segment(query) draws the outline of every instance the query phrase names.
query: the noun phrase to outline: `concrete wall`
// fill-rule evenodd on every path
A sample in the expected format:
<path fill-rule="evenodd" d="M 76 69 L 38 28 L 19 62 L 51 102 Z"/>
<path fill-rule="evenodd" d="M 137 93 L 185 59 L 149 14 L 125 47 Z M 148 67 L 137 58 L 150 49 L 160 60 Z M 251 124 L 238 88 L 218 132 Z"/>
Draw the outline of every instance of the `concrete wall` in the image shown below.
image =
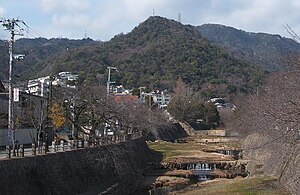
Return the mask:
<path fill-rule="evenodd" d="M 17 129 L 17 131 L 15 133 L 15 139 L 19 141 L 19 144 L 29 144 L 33 143 L 32 138 L 32 137 L 36 139 L 37 134 L 37 130 L 33 128 L 29 129 Z M 8 129 L 0 129 L 0 146 L 3 146 L 8 145 Z"/>
<path fill-rule="evenodd" d="M 246 138 L 243 144 L 243 148 L 245 149 L 243 153 L 245 158 L 250 159 L 256 159 L 252 163 L 253 165 L 249 164 L 249 170 L 252 175 L 269 175 L 277 177 L 282 184 L 291 192 L 296 195 L 300 194 L 300 145 L 298 144 L 291 145 L 287 143 L 278 141 L 277 140 L 270 142 L 270 138 L 266 136 L 262 136 L 257 133 L 253 133 Z M 265 145 L 261 143 L 269 143 Z M 258 164 L 260 166 L 257 168 Z"/>
<path fill-rule="evenodd" d="M 88 148 L 74 151 L 51 154 L 43 156 L 31 157 L 23 159 L 4 160 L 0 162 L 0 194 L 79 194 L 83 193 L 90 194 L 98 194 L 105 191 L 109 194 L 128 194 L 134 192 L 142 179 L 142 171 L 147 160 L 149 149 L 143 138 L 114 145 L 103 146 L 95 148 Z"/>

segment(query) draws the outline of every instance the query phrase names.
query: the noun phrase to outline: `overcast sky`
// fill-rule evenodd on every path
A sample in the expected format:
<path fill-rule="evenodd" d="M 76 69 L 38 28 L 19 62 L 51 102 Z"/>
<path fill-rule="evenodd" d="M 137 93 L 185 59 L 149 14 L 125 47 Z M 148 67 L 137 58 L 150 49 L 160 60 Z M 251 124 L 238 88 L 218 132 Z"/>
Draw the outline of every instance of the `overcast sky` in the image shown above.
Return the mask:
<path fill-rule="evenodd" d="M 65 37 L 75 39 L 82 39 L 86 35 L 96 40 L 100 40 L 107 41 L 117 34 L 130 32 L 133 28 L 153 14 L 153 9 L 155 15 L 166 17 L 170 19 L 178 20 L 178 15 L 180 12 L 182 24 L 200 25 L 206 23 L 218 23 L 253 32 L 263 32 L 283 35 L 281 36 L 289 37 L 283 25 L 286 23 L 294 29 L 294 31 L 300 34 L 300 0 L 0 0 L 0 18 L 4 19 L 20 17 L 31 29 L 28 33 L 24 33 L 25 37 L 33 38 L 42 36 L 48 38 Z M 9 37 L 8 32 L 0 28 L 0 38 L 5 39 Z"/>

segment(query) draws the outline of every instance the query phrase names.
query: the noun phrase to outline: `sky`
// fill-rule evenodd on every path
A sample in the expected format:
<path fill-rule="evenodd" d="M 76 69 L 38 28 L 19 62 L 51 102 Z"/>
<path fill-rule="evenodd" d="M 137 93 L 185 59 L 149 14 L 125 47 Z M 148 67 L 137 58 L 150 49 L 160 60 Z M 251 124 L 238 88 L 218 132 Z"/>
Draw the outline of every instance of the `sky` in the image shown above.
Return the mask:
<path fill-rule="evenodd" d="M 126 34 L 148 18 L 153 15 L 165 17 L 169 19 L 178 20 L 180 14 L 182 23 L 196 26 L 208 23 L 212 23 L 221 24 L 252 32 L 262 32 L 281 35 L 285 37 L 290 37 L 283 25 L 288 24 L 295 32 L 300 34 L 300 0 L 0 0 L 0 19 L 5 19 L 18 18 L 24 21 L 29 27 L 29 29 L 25 29 L 23 33 L 25 37 L 30 38 L 42 37 L 49 38 L 60 38 L 81 39 L 87 37 L 97 40 L 107 41 L 116 35 L 122 33 Z M 7 39 L 9 36 L 9 32 L 0 27 L 0 39 Z"/>

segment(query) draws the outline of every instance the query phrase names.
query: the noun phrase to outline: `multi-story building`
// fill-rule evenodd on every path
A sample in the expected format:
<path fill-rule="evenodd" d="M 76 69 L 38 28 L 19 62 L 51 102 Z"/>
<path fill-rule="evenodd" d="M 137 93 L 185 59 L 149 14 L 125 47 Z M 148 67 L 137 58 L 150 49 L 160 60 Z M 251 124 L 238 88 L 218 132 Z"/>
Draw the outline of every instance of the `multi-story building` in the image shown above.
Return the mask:
<path fill-rule="evenodd" d="M 78 79 L 78 75 L 77 74 L 73 74 L 70 72 L 60 72 L 57 77 L 56 77 L 52 83 L 54 85 L 58 85 L 66 87 L 74 88 L 75 87 L 75 83 L 74 82 Z"/>
<path fill-rule="evenodd" d="M 42 77 L 37 79 L 29 80 L 27 84 L 28 89 L 27 92 L 33 95 L 42 96 L 42 97 L 46 97 L 49 90 L 50 83 L 51 81 L 50 76 L 45 76 L 47 77 Z"/>
<path fill-rule="evenodd" d="M 50 76 L 41 77 L 36 79 L 29 80 L 27 84 L 27 88 L 26 92 L 30 93 L 30 94 L 39 96 L 46 97 L 49 91 L 49 88 L 51 84 L 54 85 L 60 85 L 60 86 L 73 88 L 75 87 L 75 83 L 74 82 L 78 79 L 78 75 L 70 73 L 71 72 L 60 72 L 55 79 L 51 79 Z"/>
<path fill-rule="evenodd" d="M 160 92 L 162 93 L 157 93 L 153 94 L 153 102 L 157 104 L 159 108 L 163 108 L 167 107 L 168 103 L 169 105 L 170 99 L 170 95 L 165 93 L 166 92 Z"/>
<path fill-rule="evenodd" d="M 168 104 L 170 101 L 170 95 L 165 92 L 161 92 L 157 91 L 156 92 L 146 93 L 142 92 L 140 95 L 140 100 L 141 102 L 151 104 L 150 106 L 153 104 L 156 104 L 158 108 L 166 108 Z M 146 97 L 148 97 L 148 100 L 146 100 Z M 146 102 L 146 101 L 150 101 L 151 102 Z"/>

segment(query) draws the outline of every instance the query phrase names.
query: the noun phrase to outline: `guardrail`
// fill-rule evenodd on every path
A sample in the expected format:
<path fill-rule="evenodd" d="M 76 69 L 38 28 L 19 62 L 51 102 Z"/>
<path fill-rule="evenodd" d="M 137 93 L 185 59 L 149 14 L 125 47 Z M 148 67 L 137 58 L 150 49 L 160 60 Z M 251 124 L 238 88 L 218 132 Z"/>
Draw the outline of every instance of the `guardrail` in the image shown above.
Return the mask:
<path fill-rule="evenodd" d="M 83 139 L 63 141 L 64 140 L 56 141 L 52 141 L 52 145 L 48 145 L 45 143 L 43 143 L 39 146 L 33 142 L 31 146 L 18 145 L 14 148 L 11 146 L 7 145 L 5 150 L 0 150 L 0 160 L 8 159 L 21 158 L 32 156 L 52 154 L 54 153 L 61 152 L 70 151 L 80 149 L 93 147 L 97 147 L 105 145 L 117 144 L 121 142 L 125 142 L 131 140 L 137 139 L 143 136 L 143 132 L 136 132 L 136 133 L 124 135 L 116 136 L 115 137 L 111 136 L 98 139 L 94 141 L 83 140 Z"/>

